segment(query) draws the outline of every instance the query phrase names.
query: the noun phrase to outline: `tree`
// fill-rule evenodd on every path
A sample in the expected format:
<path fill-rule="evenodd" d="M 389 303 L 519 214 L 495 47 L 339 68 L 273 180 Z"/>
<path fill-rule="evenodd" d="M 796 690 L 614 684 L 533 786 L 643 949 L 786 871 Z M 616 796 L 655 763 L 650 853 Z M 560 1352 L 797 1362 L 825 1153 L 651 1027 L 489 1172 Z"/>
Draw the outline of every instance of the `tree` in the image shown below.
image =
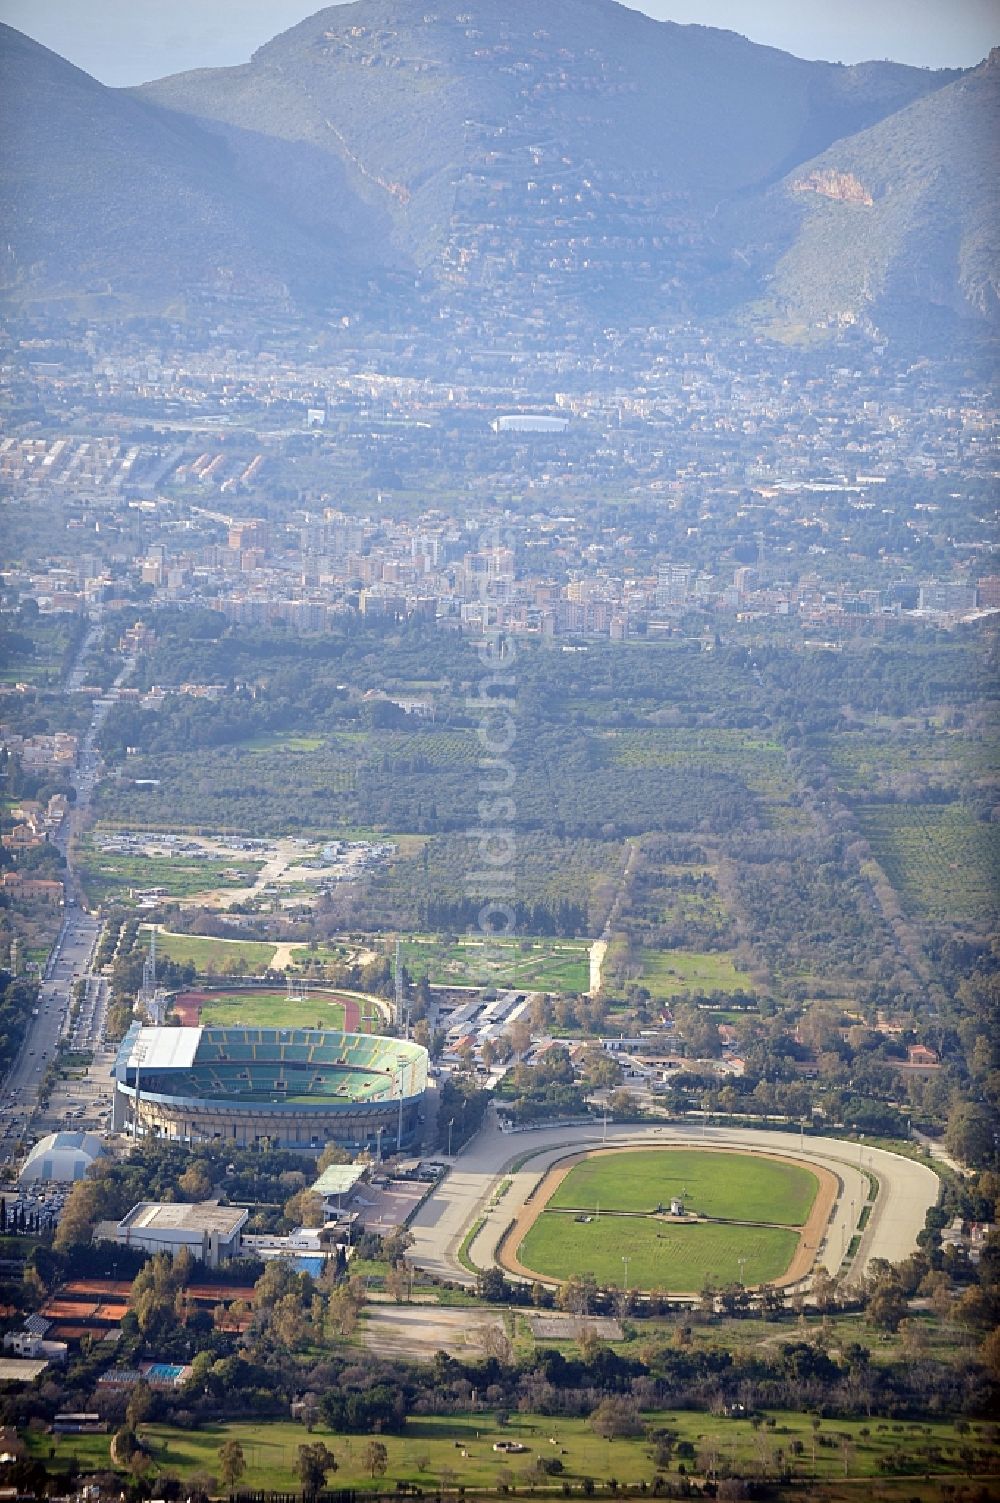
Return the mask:
<path fill-rule="evenodd" d="M 511 1288 L 501 1269 L 495 1266 L 489 1268 L 479 1270 L 477 1274 L 477 1296 L 487 1302 L 502 1303 L 510 1299 Z"/>
<path fill-rule="evenodd" d="M 592 1274 L 572 1275 L 560 1285 L 556 1298 L 556 1302 L 559 1308 L 571 1313 L 585 1315 L 590 1313 L 597 1294 L 596 1280 Z"/>
<path fill-rule="evenodd" d="M 384 1475 L 388 1465 L 388 1453 L 385 1444 L 378 1440 L 372 1439 L 365 1446 L 362 1453 L 362 1465 L 372 1478 Z"/>
<path fill-rule="evenodd" d="M 879 1283 L 868 1297 L 866 1304 L 866 1318 L 870 1324 L 888 1331 L 895 1331 L 905 1315 L 907 1307 L 905 1298 L 897 1283 L 885 1281 Z"/>
<path fill-rule="evenodd" d="M 960 1101 L 949 1114 L 945 1142 L 949 1153 L 967 1165 L 978 1166 L 987 1164 L 994 1150 L 994 1123 L 991 1113 L 984 1107 L 974 1102 Z"/>
<path fill-rule="evenodd" d="M 356 1328 L 363 1299 L 361 1287 L 355 1287 L 355 1283 L 339 1286 L 330 1296 L 327 1303 L 327 1320 L 330 1331 L 336 1337 L 347 1339 L 352 1336 Z"/>
<path fill-rule="evenodd" d="M 721 1052 L 721 1047 L 718 1026 L 707 1012 L 703 1012 L 691 1003 L 678 1004 L 674 1009 L 675 1029 L 677 1036 L 685 1043 L 687 1055 L 697 1057 L 715 1057 Z"/>
<path fill-rule="evenodd" d="M 132 1390 L 126 1409 L 126 1423 L 131 1429 L 136 1430 L 149 1413 L 152 1402 L 152 1395 L 149 1386 L 145 1383 L 139 1383 Z"/>
<path fill-rule="evenodd" d="M 590 1414 L 590 1425 L 597 1435 L 609 1440 L 621 1437 L 634 1436 L 642 1433 L 643 1425 L 635 1404 L 623 1398 L 606 1398 Z"/>
<path fill-rule="evenodd" d="M 512 1355 L 512 1348 L 511 1343 L 501 1325 L 487 1325 L 480 1329 L 478 1336 L 478 1343 L 485 1359 L 493 1359 L 503 1366 L 510 1363 Z"/>
<path fill-rule="evenodd" d="M 981 1346 L 981 1359 L 984 1365 L 995 1379 L 1000 1379 L 1000 1327 L 997 1327 L 987 1335 Z"/>
<path fill-rule="evenodd" d="M 294 1293 L 289 1293 L 278 1300 L 271 1311 L 269 1324 L 271 1333 L 277 1344 L 288 1351 L 293 1351 L 303 1345 L 309 1333 L 306 1315 L 298 1295 Z"/>
<path fill-rule="evenodd" d="M 310 1497 L 315 1497 L 325 1486 L 328 1474 L 338 1468 L 334 1455 L 322 1441 L 302 1445 L 298 1446 L 296 1469 L 304 1493 Z"/>
<path fill-rule="evenodd" d="M 107 1207 L 107 1195 L 103 1184 L 94 1179 L 88 1178 L 76 1182 L 71 1188 L 59 1220 L 54 1239 L 54 1245 L 57 1250 L 64 1251 L 76 1244 L 88 1243 L 91 1239 L 95 1223 L 103 1216 Z"/>
<path fill-rule="evenodd" d="M 324 1222 L 324 1205 L 321 1196 L 305 1187 L 292 1195 L 285 1203 L 283 1209 L 284 1218 L 293 1225 L 311 1228 L 321 1227 Z"/>
<path fill-rule="evenodd" d="M 188 1200 L 197 1202 L 206 1200 L 211 1194 L 213 1189 L 213 1183 L 207 1167 L 201 1161 L 195 1161 L 178 1177 L 178 1187 L 181 1192 Z"/>
<path fill-rule="evenodd" d="M 220 1479 L 224 1488 L 233 1488 L 239 1481 L 246 1469 L 246 1462 L 242 1446 L 238 1440 L 228 1439 L 220 1445 L 217 1452 L 220 1470 Z"/>
<path fill-rule="evenodd" d="M 828 1313 L 836 1308 L 838 1299 L 836 1281 L 824 1267 L 817 1267 L 812 1275 L 811 1293 L 813 1302 L 817 1310 L 821 1313 Z"/>
<path fill-rule="evenodd" d="M 189 1475 L 187 1482 L 187 1496 L 191 1503 L 207 1503 L 218 1490 L 217 1479 L 211 1474 L 203 1472 L 196 1472 Z"/>
<path fill-rule="evenodd" d="M 325 1146 L 317 1161 L 317 1173 L 321 1175 L 329 1166 L 349 1164 L 353 1161 L 348 1150 L 338 1144 L 330 1142 Z"/>
<path fill-rule="evenodd" d="M 515 1055 L 520 1056 L 526 1054 L 531 1045 L 531 1028 L 530 1021 L 522 1015 L 517 1018 L 511 1025 L 508 1032 L 511 1045 Z"/>
<path fill-rule="evenodd" d="M 384 1291 L 391 1296 L 397 1305 L 405 1302 L 409 1292 L 410 1282 L 405 1263 L 392 1265 L 384 1277 Z"/>

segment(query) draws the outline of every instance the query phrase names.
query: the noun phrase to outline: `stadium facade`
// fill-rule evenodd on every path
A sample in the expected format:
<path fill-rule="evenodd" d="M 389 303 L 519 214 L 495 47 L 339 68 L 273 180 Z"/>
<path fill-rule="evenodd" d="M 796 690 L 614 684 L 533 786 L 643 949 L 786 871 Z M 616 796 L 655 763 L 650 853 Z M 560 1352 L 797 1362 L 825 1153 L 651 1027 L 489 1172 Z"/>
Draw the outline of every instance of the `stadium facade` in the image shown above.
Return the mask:
<path fill-rule="evenodd" d="M 419 1144 L 428 1072 L 428 1053 L 422 1046 L 398 1039 L 328 1030 L 245 1027 L 145 1027 L 134 1023 L 121 1043 L 113 1070 L 115 1083 L 112 1125 L 115 1130 L 182 1141 L 311 1148 L 334 1142 L 353 1149 L 381 1146 L 383 1153 Z"/>

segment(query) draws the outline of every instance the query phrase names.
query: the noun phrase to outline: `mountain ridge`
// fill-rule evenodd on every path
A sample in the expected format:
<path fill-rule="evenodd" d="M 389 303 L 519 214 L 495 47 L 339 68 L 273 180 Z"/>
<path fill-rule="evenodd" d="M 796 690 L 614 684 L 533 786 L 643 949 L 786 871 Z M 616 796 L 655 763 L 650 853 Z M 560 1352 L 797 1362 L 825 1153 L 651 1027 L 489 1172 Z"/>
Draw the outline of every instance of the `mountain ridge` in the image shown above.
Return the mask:
<path fill-rule="evenodd" d="M 845 69 L 841 65 L 808 63 L 726 31 L 660 22 L 608 0 L 548 0 L 544 8 L 523 0 L 449 16 L 428 12 L 422 1 L 358 0 L 319 11 L 257 49 L 249 63 L 232 69 L 178 75 L 144 86 L 137 94 L 210 123 L 245 128 L 265 115 L 274 133 L 286 139 L 296 131 L 318 151 L 341 159 L 357 194 L 388 214 L 402 256 L 425 268 L 447 251 L 447 226 L 467 174 L 479 175 L 493 152 L 476 150 L 471 130 L 487 131 L 495 142 L 520 132 L 528 149 L 552 136 L 559 146 L 554 166 L 582 173 L 588 165 L 653 177 L 652 195 L 694 195 L 700 202 L 778 179 L 794 163 L 936 83 L 933 75 L 891 64 Z"/>
<path fill-rule="evenodd" d="M 5 145 L 0 157 L 0 212 L 4 225 L 4 251 L 0 259 L 0 287 L 8 299 L 86 295 L 109 296 L 111 306 L 145 302 L 151 286 L 167 300 L 204 285 L 221 292 L 233 286 L 262 295 L 282 295 L 288 276 L 327 275 L 343 248 L 313 245 L 287 228 L 261 197 L 237 181 L 223 141 L 202 131 L 194 121 L 125 92 L 109 89 L 50 50 L 0 22 L 0 125 Z"/>
<path fill-rule="evenodd" d="M 811 63 L 727 31 L 653 20 L 612 0 L 469 0 L 475 10 L 430 10 L 426 0 L 356 0 L 319 11 L 263 44 L 244 65 L 179 73 L 127 91 L 109 90 L 31 42 L 0 29 L 0 79 L 12 76 L 22 102 L 6 106 L 16 139 L 0 175 L 0 203 L 15 225 L 3 274 L 8 293 L 106 282 L 115 289 L 207 290 L 322 301 L 402 271 L 429 299 L 463 299 L 494 316 L 542 308 L 584 320 L 722 313 L 767 305 L 785 319 L 820 323 L 842 316 L 866 317 L 928 297 L 951 315 L 995 322 L 996 296 L 984 226 L 996 194 L 988 175 L 962 166 L 961 150 L 977 108 L 993 119 L 992 93 L 953 94 L 982 70 L 929 72 L 891 63 Z M 877 153 L 899 160 L 897 201 L 862 202 Z M 922 134 L 961 191 L 932 191 Z M 80 225 L 72 256 L 60 250 L 59 225 Z M 939 248 L 931 257 L 919 249 L 921 223 Z M 867 213 L 879 233 L 858 234 L 859 217 Z M 906 258 L 919 270 L 907 287 Z"/>

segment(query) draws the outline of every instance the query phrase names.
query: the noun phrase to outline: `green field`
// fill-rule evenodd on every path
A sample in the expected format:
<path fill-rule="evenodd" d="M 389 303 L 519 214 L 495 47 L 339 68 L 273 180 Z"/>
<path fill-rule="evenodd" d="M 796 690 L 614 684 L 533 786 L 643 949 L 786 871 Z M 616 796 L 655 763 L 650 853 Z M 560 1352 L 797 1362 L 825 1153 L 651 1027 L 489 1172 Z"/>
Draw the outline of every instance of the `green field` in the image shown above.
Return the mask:
<path fill-rule="evenodd" d="M 401 957 L 408 973 L 416 979 L 425 976 L 434 984 L 481 984 L 560 992 L 586 992 L 589 987 L 589 944 L 585 941 L 545 939 L 498 941 L 486 945 L 481 939 L 459 940 L 449 943 L 430 938 L 417 937 L 404 941 L 401 948 Z"/>
<path fill-rule="evenodd" d="M 96 904 L 108 898 L 126 895 L 133 889 L 161 889 L 170 898 L 185 898 L 220 889 L 251 887 L 255 881 L 263 863 L 240 856 L 238 861 L 222 859 L 193 860 L 182 857 L 127 855 L 103 852 L 88 841 L 81 850 L 79 871 L 89 902 Z M 231 875 L 235 869 L 242 875 Z"/>
<path fill-rule="evenodd" d="M 345 1028 L 345 1010 L 342 1002 L 321 993 L 308 993 L 298 1000 L 289 1000 L 285 992 L 263 990 L 250 995 L 220 993 L 202 1004 L 199 1023 L 227 1026 L 256 1026 L 278 1028 L 298 1028 L 313 1027 L 340 1030 Z"/>
<path fill-rule="evenodd" d="M 630 1288 L 660 1288 L 675 1292 L 697 1292 L 707 1284 L 719 1286 L 740 1281 L 753 1285 L 777 1279 L 787 1270 L 799 1238 L 796 1232 L 785 1228 L 719 1224 L 712 1222 L 672 1223 L 653 1218 L 601 1214 L 586 1221 L 576 1220 L 571 1214 L 548 1211 L 539 1216 L 516 1252 L 525 1267 L 543 1276 L 563 1279 L 575 1273 L 593 1275 L 599 1284 L 624 1285 L 623 1248 L 629 1253 L 628 1280 Z"/>
<path fill-rule="evenodd" d="M 725 953 L 642 949 L 641 954 L 642 973 L 641 982 L 655 998 L 668 999 L 688 993 L 734 992 L 753 989 L 753 982 L 749 974 L 738 969 L 732 956 Z"/>
<path fill-rule="evenodd" d="M 960 803 L 941 805 L 866 805 L 857 809 L 859 823 L 876 857 L 910 913 L 941 922 L 985 924 L 995 922 L 1000 906 L 1000 825 L 979 821 Z"/>
<path fill-rule="evenodd" d="M 322 748 L 326 740 L 325 736 L 302 733 L 276 731 L 263 733 L 240 743 L 242 749 L 257 752 L 313 752 Z"/>
<path fill-rule="evenodd" d="M 614 1153 L 593 1153 L 572 1168 L 547 1204 L 550 1209 L 573 1209 L 649 1213 L 675 1196 L 683 1198 L 687 1210 L 702 1216 L 791 1227 L 801 1227 L 808 1218 L 818 1190 L 817 1177 L 805 1167 L 748 1154 L 681 1148 L 665 1148 Z"/>
<path fill-rule="evenodd" d="M 237 974 L 250 975 L 262 973 L 268 969 L 276 952 L 276 946 L 270 943 L 248 940 L 232 940 L 167 932 L 160 930 L 157 934 L 157 953 L 179 964 L 191 963 L 201 975 L 220 974 L 232 967 Z M 149 929 L 140 927 L 138 942 L 144 949 L 149 947 Z"/>
<path fill-rule="evenodd" d="M 339 1466 L 328 1485 L 390 1492 L 400 1480 L 432 1491 L 443 1480 L 467 1487 L 493 1488 L 513 1480 L 527 1486 L 536 1455 L 560 1455 L 565 1477 L 577 1484 L 587 1475 L 602 1487 L 612 1475 L 623 1485 L 648 1484 L 664 1467 L 656 1463 L 653 1447 L 646 1438 L 605 1440 L 596 1437 L 585 1419 L 515 1414 L 502 1430 L 489 1412 L 410 1419 L 402 1436 L 380 1435 L 388 1454 L 387 1474 L 374 1484 L 363 1470 L 362 1457 L 368 1436 L 339 1436 L 318 1425 L 310 1437 L 300 1423 L 256 1421 L 186 1430 L 144 1424 L 141 1435 L 153 1454 L 155 1468 L 188 1477 L 192 1472 L 218 1474 L 218 1449 L 228 1439 L 240 1442 L 248 1467 L 239 1487 L 249 1489 L 299 1491 L 295 1463 L 299 1445 L 320 1439 L 334 1452 Z M 835 1446 L 817 1446 L 810 1413 L 776 1411 L 774 1428 L 762 1432 L 787 1452 L 793 1441 L 801 1441 L 808 1470 L 834 1489 L 848 1477 L 920 1476 L 920 1498 L 932 1501 L 942 1496 L 923 1480 L 926 1474 L 961 1472 L 968 1480 L 971 1467 L 958 1461 L 960 1447 L 976 1447 L 976 1473 L 990 1471 L 991 1427 L 975 1423 L 961 1436 L 951 1423 L 929 1422 L 883 1425 L 870 1420 L 822 1419 L 818 1435 L 836 1437 Z M 736 1464 L 760 1465 L 762 1431 L 752 1421 L 683 1410 L 642 1412 L 643 1423 L 650 1429 L 666 1428 L 695 1447 L 695 1472 L 721 1457 Z M 21 1431 L 28 1455 L 60 1471 L 75 1459 L 83 1469 L 108 1469 L 109 1436 L 57 1436 Z M 527 1454 L 510 1456 L 492 1451 L 493 1443 L 506 1438 L 528 1446 Z M 894 1497 L 905 1499 L 915 1496 L 912 1485 Z"/>

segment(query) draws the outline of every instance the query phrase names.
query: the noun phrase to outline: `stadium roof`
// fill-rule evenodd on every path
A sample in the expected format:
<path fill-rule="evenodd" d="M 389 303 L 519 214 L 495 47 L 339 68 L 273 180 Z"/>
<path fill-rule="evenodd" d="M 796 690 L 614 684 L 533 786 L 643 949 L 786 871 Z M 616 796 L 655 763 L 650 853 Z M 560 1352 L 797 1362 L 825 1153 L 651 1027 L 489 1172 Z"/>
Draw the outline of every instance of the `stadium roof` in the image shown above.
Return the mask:
<path fill-rule="evenodd" d="M 346 1165 L 329 1165 L 310 1188 L 313 1192 L 325 1198 L 347 1194 L 361 1179 L 365 1171 L 365 1165 L 350 1164 Z"/>
<path fill-rule="evenodd" d="M 141 1027 L 132 1034 L 129 1048 L 122 1062 L 126 1068 L 152 1071 L 190 1068 L 193 1064 L 202 1033 L 201 1027 Z"/>
<path fill-rule="evenodd" d="M 68 1183 L 84 1178 L 91 1165 L 104 1151 L 102 1140 L 96 1134 L 77 1132 L 60 1132 L 45 1136 L 32 1148 L 19 1174 L 19 1183 L 24 1184 L 45 1181 Z"/>

